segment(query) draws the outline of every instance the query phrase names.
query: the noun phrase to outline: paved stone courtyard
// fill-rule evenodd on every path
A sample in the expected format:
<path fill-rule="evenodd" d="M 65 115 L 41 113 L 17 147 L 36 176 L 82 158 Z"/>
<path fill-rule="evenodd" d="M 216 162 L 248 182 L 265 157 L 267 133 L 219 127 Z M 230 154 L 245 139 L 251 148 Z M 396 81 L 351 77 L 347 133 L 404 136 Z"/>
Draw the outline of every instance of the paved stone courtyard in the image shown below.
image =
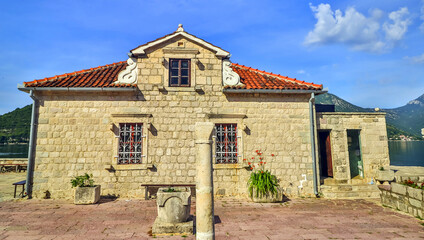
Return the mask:
<path fill-rule="evenodd" d="M 356 200 L 296 199 L 285 203 L 269 204 L 257 204 L 237 199 L 226 198 L 216 200 L 215 204 L 216 226 L 216 239 L 375 239 L 424 239 L 423 221 L 390 209 L 384 208 L 372 201 Z M 0 203 L 0 239 L 153 239 L 149 234 L 156 215 L 155 200 L 102 200 L 100 204 L 92 205 L 81 205 L 77 206 L 68 201 L 58 200 L 29 200 L 7 201 Z M 158 236 L 155 238 L 172 239 L 192 239 L 196 237 L 192 236 Z M 192 214 L 196 210 L 193 205 Z"/>

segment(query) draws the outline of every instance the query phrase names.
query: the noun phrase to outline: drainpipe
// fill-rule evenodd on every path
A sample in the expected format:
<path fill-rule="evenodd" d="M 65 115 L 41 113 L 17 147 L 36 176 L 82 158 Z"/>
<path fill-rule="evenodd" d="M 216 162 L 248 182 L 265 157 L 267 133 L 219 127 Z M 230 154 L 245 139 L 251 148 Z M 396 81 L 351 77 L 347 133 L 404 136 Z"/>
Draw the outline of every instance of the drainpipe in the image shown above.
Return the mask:
<path fill-rule="evenodd" d="M 311 149 L 313 165 L 313 182 L 314 194 L 318 197 L 317 175 L 316 169 L 317 167 L 316 150 L 315 131 L 314 114 L 315 94 L 314 92 L 313 92 L 311 93 L 311 97 L 309 100 L 310 116 L 311 144 Z"/>
<path fill-rule="evenodd" d="M 30 137 L 28 155 L 27 175 L 26 184 L 26 192 L 29 200 L 32 198 L 33 176 L 34 166 L 34 138 L 35 132 L 34 134 L 35 128 L 35 112 L 37 100 L 34 95 L 34 90 L 30 90 L 30 96 L 33 100 L 32 111 L 31 118 Z"/>

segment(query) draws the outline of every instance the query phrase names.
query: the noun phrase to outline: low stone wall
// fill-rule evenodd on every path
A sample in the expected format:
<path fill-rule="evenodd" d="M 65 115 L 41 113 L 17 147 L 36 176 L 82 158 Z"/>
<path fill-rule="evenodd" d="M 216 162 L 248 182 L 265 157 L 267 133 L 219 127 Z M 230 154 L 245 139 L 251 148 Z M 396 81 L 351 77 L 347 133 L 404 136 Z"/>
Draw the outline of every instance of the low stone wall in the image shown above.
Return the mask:
<path fill-rule="evenodd" d="M 381 202 L 384 206 L 388 206 L 395 209 L 402 211 L 411 215 L 415 217 L 423 218 L 424 204 L 423 197 L 424 199 L 424 190 L 420 189 L 413 188 L 399 183 L 392 182 L 391 185 L 379 185 L 380 192 Z"/>

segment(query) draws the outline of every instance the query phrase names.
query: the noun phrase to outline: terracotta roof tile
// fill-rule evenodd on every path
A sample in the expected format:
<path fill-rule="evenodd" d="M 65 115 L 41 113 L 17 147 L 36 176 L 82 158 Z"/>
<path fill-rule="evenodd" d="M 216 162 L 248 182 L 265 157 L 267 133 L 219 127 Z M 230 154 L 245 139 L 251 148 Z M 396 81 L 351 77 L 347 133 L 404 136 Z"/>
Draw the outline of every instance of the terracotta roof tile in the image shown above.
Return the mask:
<path fill-rule="evenodd" d="M 298 80 L 295 78 L 290 78 L 286 76 L 281 76 L 281 75 L 263 71 L 242 65 L 232 63 L 231 68 L 240 76 L 240 80 L 243 85 L 237 86 L 227 86 L 224 88 L 241 89 L 276 89 L 299 90 L 321 90 L 323 86 L 316 84 Z"/>
<path fill-rule="evenodd" d="M 127 67 L 126 61 L 119 62 L 103 66 L 73 72 L 42 79 L 28 82 L 24 82 L 24 87 L 100 87 L 98 88 L 105 87 L 136 87 L 136 84 L 113 84 L 117 79 L 119 72 L 123 70 Z"/>
<path fill-rule="evenodd" d="M 136 84 L 113 84 L 117 79 L 119 72 L 123 70 L 127 67 L 127 63 L 123 61 L 120 62 L 98 67 L 55 76 L 29 82 L 24 82 L 25 87 L 104 87 L 136 87 Z M 240 86 L 227 86 L 224 88 L 247 89 L 278 89 L 301 90 L 321 90 L 323 85 L 309 83 L 292 78 L 271 73 L 233 63 L 230 67 L 240 76 L 242 85 Z"/>

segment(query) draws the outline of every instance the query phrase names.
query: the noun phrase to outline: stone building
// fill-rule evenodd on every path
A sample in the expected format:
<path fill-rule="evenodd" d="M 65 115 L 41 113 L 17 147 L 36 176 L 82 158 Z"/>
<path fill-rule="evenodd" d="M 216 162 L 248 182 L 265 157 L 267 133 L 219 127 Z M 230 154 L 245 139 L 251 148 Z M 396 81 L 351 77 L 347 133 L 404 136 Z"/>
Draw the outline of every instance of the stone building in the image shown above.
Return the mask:
<path fill-rule="evenodd" d="M 33 117 L 33 143 L 29 161 L 34 164 L 33 171 L 29 171 L 28 180 L 34 179 L 29 191 L 35 198 L 43 198 L 47 190 L 52 198 L 72 198 L 70 179 L 75 176 L 91 172 L 96 183 L 102 185 L 102 195 L 108 194 L 131 198 L 145 197 L 143 184 L 195 184 L 194 122 L 215 122 L 213 150 L 214 186 L 215 194 L 247 196 L 247 181 L 251 171 L 248 164 L 256 155 L 256 162 L 260 161 L 255 150 L 260 150 L 266 168 L 276 175 L 285 194 L 289 196 L 311 196 L 321 191 L 322 177 L 333 179 L 333 184 L 358 184 L 370 181 L 378 167 L 389 164 L 384 114 L 355 114 L 315 113 L 314 96 L 325 92 L 322 86 L 259 70 L 230 62 L 230 53 L 185 31 L 180 24 L 175 32 L 137 47 L 130 51 L 128 60 L 103 66 L 24 83 L 19 89 L 30 93 L 34 100 Z M 349 171 L 350 165 L 357 165 L 353 172 Z M 355 155 L 355 159 L 349 161 L 349 155 Z M 358 182 L 351 182 L 356 177 Z M 359 164 L 363 170 L 358 171 Z"/>

